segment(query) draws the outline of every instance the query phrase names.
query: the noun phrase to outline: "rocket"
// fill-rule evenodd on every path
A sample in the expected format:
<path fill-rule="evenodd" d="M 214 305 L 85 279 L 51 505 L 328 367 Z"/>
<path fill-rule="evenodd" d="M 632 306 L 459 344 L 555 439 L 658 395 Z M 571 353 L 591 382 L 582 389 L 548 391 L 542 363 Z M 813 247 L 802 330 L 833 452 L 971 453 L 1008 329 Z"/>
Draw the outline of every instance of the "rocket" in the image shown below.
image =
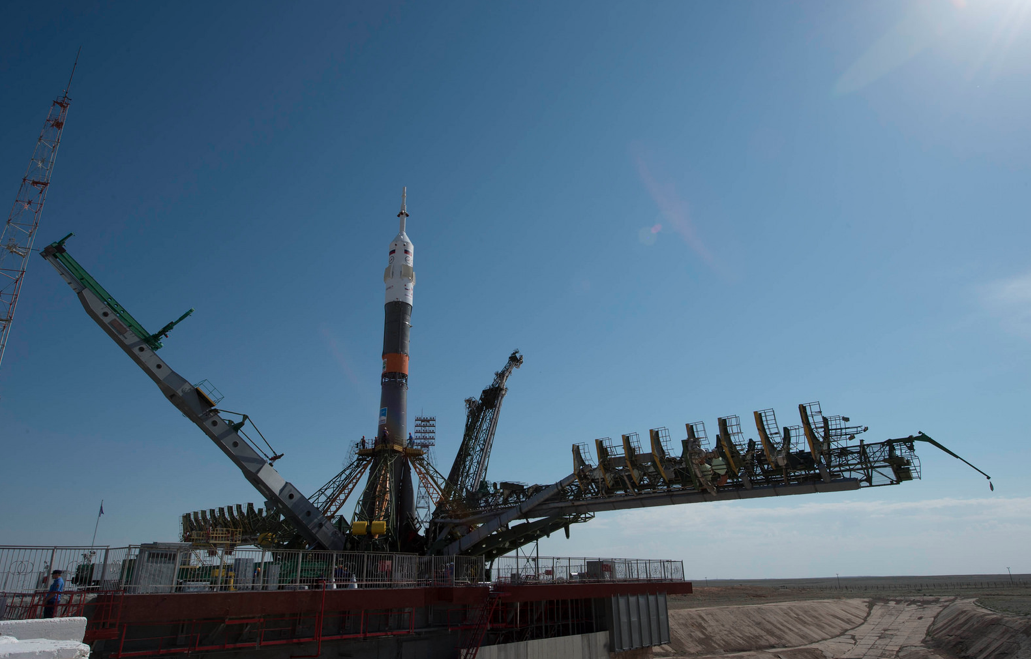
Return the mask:
<path fill-rule="evenodd" d="M 410 321 L 412 311 L 415 276 L 413 266 L 414 248 L 406 233 L 406 187 L 402 194 L 399 232 L 390 244 L 386 268 L 384 272 L 385 300 L 384 338 L 382 352 L 381 395 L 378 425 L 369 480 L 361 500 L 361 517 L 370 522 L 385 522 L 386 530 L 369 538 L 374 542 L 385 542 L 385 549 L 406 551 L 416 547 L 419 541 L 415 508 L 415 494 L 409 460 L 403 458 L 408 436 L 406 423 L 409 359 Z"/>
<path fill-rule="evenodd" d="M 413 305 L 413 291 L 415 283 L 415 275 L 413 266 L 414 247 L 406 233 L 406 221 L 409 215 L 406 209 L 406 188 L 403 188 L 401 211 L 397 214 L 400 221 L 399 232 L 389 245 L 388 264 L 384 272 L 385 294 L 385 318 L 382 356 L 381 397 L 377 437 L 379 442 L 403 446 L 407 445 L 406 415 L 409 359 L 410 322 Z"/>

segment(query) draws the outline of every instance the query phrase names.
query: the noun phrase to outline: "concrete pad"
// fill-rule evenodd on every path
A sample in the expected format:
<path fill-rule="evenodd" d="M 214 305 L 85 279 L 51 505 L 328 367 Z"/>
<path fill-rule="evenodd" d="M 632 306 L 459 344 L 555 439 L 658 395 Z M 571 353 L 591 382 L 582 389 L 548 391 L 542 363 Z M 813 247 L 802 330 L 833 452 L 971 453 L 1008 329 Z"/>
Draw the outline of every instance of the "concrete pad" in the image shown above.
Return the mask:
<path fill-rule="evenodd" d="M 846 634 L 813 645 L 831 659 L 882 659 L 896 657 L 902 649 L 921 648 L 930 626 L 938 614 L 951 602 L 953 598 L 907 598 L 875 603 L 866 621 Z"/>
<path fill-rule="evenodd" d="M 73 641 L 79 642 L 83 641 L 86 625 L 86 617 L 62 617 L 59 618 L 0 621 L 0 635 L 10 636 L 20 640 L 37 639 Z"/>

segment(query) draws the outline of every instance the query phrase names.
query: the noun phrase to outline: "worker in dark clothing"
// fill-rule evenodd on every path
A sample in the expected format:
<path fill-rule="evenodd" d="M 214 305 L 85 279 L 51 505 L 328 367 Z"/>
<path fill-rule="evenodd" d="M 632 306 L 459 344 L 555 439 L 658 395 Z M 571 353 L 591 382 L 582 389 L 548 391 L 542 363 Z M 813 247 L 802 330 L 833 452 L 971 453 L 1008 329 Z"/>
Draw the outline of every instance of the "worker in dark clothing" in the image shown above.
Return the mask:
<path fill-rule="evenodd" d="M 62 577 L 63 571 L 54 569 L 51 575 L 52 581 L 44 602 L 43 618 L 51 618 L 55 617 L 55 611 L 60 602 L 60 595 L 63 591 L 64 587 L 64 581 Z"/>

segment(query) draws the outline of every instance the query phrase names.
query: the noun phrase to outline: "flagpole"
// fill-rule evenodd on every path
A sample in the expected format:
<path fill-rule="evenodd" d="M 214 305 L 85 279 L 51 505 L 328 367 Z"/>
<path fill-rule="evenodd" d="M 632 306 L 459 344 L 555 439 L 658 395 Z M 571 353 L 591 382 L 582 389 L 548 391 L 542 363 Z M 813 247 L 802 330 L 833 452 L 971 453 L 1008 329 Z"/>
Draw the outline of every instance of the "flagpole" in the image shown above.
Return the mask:
<path fill-rule="evenodd" d="M 93 538 L 91 542 L 91 553 L 94 546 L 100 519 L 103 513 L 103 500 L 102 500 L 95 527 Z"/>

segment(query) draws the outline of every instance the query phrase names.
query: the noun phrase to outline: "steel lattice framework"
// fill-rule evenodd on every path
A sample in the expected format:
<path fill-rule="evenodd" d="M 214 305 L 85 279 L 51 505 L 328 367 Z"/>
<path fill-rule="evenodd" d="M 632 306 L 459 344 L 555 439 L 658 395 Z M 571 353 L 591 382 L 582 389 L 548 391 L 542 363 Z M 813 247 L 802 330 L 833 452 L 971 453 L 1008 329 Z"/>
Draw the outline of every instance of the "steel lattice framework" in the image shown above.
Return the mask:
<path fill-rule="evenodd" d="M 479 399 L 472 398 L 466 399 L 467 417 L 463 439 L 448 477 L 448 491 L 445 493 L 448 499 L 462 499 L 474 493 L 480 488 L 486 473 L 503 398 L 507 392 L 506 383 L 513 370 L 521 366 L 524 360 L 516 349 L 509 357 L 503 369 L 496 373 L 493 383 L 483 390 Z"/>
<path fill-rule="evenodd" d="M 24 281 L 28 260 L 42 213 L 53 171 L 70 101 L 68 94 L 72 78 L 71 77 L 62 97 L 53 101 L 25 174 L 22 179 L 15 201 L 0 238 L 0 365 L 3 359 L 20 292 Z M 72 70 L 73 78 L 78 56 Z"/>

